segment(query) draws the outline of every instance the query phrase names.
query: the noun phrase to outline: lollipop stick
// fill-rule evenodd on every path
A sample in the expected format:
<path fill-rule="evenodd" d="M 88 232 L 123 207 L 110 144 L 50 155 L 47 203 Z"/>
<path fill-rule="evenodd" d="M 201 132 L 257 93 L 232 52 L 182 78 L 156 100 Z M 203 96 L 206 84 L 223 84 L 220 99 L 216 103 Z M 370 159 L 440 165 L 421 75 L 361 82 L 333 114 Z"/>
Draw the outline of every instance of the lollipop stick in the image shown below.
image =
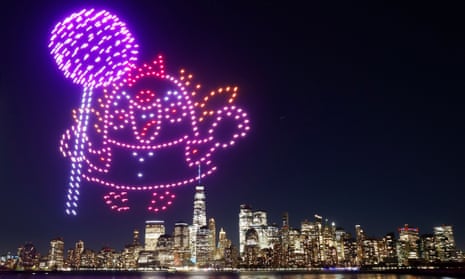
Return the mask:
<path fill-rule="evenodd" d="M 80 192 L 80 186 L 82 174 L 82 167 L 85 159 L 84 150 L 85 144 L 87 137 L 86 135 L 92 99 L 92 88 L 88 87 L 84 87 L 83 93 L 82 95 L 80 108 L 78 111 L 78 119 L 75 134 L 75 139 L 73 151 L 71 159 L 71 168 L 69 181 L 67 191 L 67 198 L 65 211 L 67 215 L 77 215 L 78 203 Z"/>

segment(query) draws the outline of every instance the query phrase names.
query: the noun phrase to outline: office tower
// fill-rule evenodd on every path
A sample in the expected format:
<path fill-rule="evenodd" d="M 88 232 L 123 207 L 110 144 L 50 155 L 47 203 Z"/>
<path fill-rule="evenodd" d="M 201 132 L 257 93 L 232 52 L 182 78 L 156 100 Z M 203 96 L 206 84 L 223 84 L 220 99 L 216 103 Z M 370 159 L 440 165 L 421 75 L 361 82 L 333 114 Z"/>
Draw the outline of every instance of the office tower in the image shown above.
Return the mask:
<path fill-rule="evenodd" d="M 334 238 L 337 257 L 337 264 L 342 265 L 344 265 L 346 261 L 345 248 L 345 244 L 344 246 L 346 235 L 347 233 L 341 228 L 336 228 L 335 233 L 335 240 Z"/>
<path fill-rule="evenodd" d="M 355 225 L 356 239 L 356 257 L 355 261 L 358 266 L 362 264 L 363 262 L 364 251 L 363 248 L 363 243 L 366 237 L 364 232 L 360 225 L 356 224 L 358 225 Z"/>
<path fill-rule="evenodd" d="M 174 255 L 173 251 L 174 247 L 174 240 L 173 236 L 166 234 L 159 236 L 157 243 L 156 251 L 158 252 L 157 257 L 158 255 L 158 261 L 161 266 L 172 266 L 174 262 Z"/>
<path fill-rule="evenodd" d="M 211 241 L 210 237 L 211 237 L 210 231 L 208 227 L 206 226 L 202 226 L 198 229 L 196 239 L 196 265 L 200 267 L 207 267 L 211 261 L 212 252 Z"/>
<path fill-rule="evenodd" d="M 135 229 L 134 228 L 133 235 L 133 240 L 132 244 L 135 245 L 140 245 L 139 232 L 139 230 Z"/>
<path fill-rule="evenodd" d="M 271 248 L 275 242 L 279 238 L 278 233 L 279 228 L 269 226 L 267 222 L 267 212 L 262 210 L 252 211 L 252 208 L 248 205 L 243 204 L 240 206 L 239 219 L 239 251 L 241 255 L 244 253 L 244 247 L 247 243 L 246 240 L 246 234 L 249 229 L 254 229 L 257 234 L 258 238 L 257 243 L 259 249 Z"/>
<path fill-rule="evenodd" d="M 173 238 L 174 236 L 174 246 L 173 251 L 174 255 L 173 264 L 176 266 L 181 266 L 186 265 L 191 256 L 190 252 L 189 227 L 187 223 L 179 222 L 175 224 L 174 229 Z"/>
<path fill-rule="evenodd" d="M 50 270 L 60 270 L 63 268 L 64 264 L 64 243 L 63 238 L 55 238 L 50 241 L 50 246 L 48 256 L 48 263 L 47 265 Z"/>
<path fill-rule="evenodd" d="M 194 203 L 193 224 L 193 225 L 197 225 L 199 227 L 205 226 L 207 225 L 206 214 L 206 202 L 205 187 L 203 186 L 196 186 L 195 188 Z"/>
<path fill-rule="evenodd" d="M 420 246 L 419 244 L 420 258 L 423 260 L 427 263 L 433 263 L 437 261 L 438 259 L 436 249 L 434 234 L 422 234 L 420 238 Z"/>
<path fill-rule="evenodd" d="M 283 267 L 289 266 L 288 265 L 290 258 L 290 253 L 291 249 L 290 244 L 290 236 L 289 219 L 288 214 L 289 213 L 285 212 L 282 217 L 282 224 L 280 232 L 281 245 L 280 258 L 280 266 Z"/>
<path fill-rule="evenodd" d="M 225 255 L 225 250 L 229 248 L 231 246 L 231 242 L 227 237 L 226 233 L 222 227 L 219 232 L 218 243 L 218 245 L 215 258 L 216 260 L 220 259 L 224 259 Z"/>
<path fill-rule="evenodd" d="M 197 250 L 196 252 L 197 246 L 197 235 L 200 228 L 207 225 L 206 214 L 206 202 L 205 187 L 200 185 L 195 187 L 193 214 L 193 224 L 189 227 L 190 233 L 189 231 L 190 240 L 191 258 L 192 262 L 196 263 Z"/>
<path fill-rule="evenodd" d="M 173 237 L 174 235 L 174 248 L 179 249 L 188 249 L 189 247 L 189 232 L 188 223 L 179 222 L 175 224 L 174 228 L 174 232 Z"/>
<path fill-rule="evenodd" d="M 326 219 L 322 232 L 322 251 L 323 263 L 327 265 L 335 265 L 337 262 L 337 257 L 335 239 L 335 233 L 336 229 L 335 224 L 333 221 L 330 226 L 328 223 L 328 219 Z"/>
<path fill-rule="evenodd" d="M 18 256 L 19 260 L 18 265 L 23 267 L 25 271 L 26 270 L 31 270 L 38 262 L 38 253 L 35 247 L 32 243 L 26 243 L 25 245 L 19 248 L 18 249 Z"/>
<path fill-rule="evenodd" d="M 148 251 L 154 251 L 156 250 L 158 238 L 162 235 L 165 234 L 165 230 L 164 221 L 158 220 L 150 220 L 145 222 L 145 247 L 144 249 Z"/>
<path fill-rule="evenodd" d="M 242 257 L 243 257 L 243 262 L 244 262 L 246 266 L 254 266 L 258 264 L 258 260 L 260 249 L 258 243 L 259 245 L 259 237 L 257 231 L 253 228 L 251 228 L 246 231 L 245 237 L 245 241 L 244 250 Z"/>
<path fill-rule="evenodd" d="M 216 251 L 216 226 L 214 218 L 210 218 L 209 221 L 208 226 L 210 234 L 210 244 L 211 254 L 210 258 L 213 259 L 215 255 Z"/>
<path fill-rule="evenodd" d="M 419 229 L 410 227 L 406 223 L 404 227 L 398 229 L 399 233 L 399 239 L 397 243 L 397 248 L 398 260 L 400 265 L 408 266 L 410 261 L 414 261 L 419 259 L 418 243 L 419 239 Z"/>
<path fill-rule="evenodd" d="M 452 261 L 456 260 L 456 250 L 454 237 L 453 230 L 452 226 L 446 225 L 442 225 L 440 226 L 434 227 L 434 241 L 437 253 L 438 259 L 442 262 Z"/>
<path fill-rule="evenodd" d="M 133 243 L 125 245 L 124 249 L 122 252 L 122 262 L 123 268 L 128 269 L 133 269 L 137 268 L 137 264 L 139 256 L 140 251 L 144 250 L 139 239 L 139 230 L 135 229 L 134 228 L 132 242 Z"/>
<path fill-rule="evenodd" d="M 393 265 L 397 264 L 397 256 L 395 234 L 392 232 L 387 234 L 383 237 L 384 249 L 384 255 L 382 256 L 383 262 L 387 265 Z"/>
<path fill-rule="evenodd" d="M 253 222 L 253 216 L 251 207 L 248 205 L 243 204 L 240 206 L 239 219 L 239 249 L 241 256 L 244 251 L 244 247 L 246 243 L 246 233 L 248 229 L 252 226 Z"/>
<path fill-rule="evenodd" d="M 75 243 L 74 255 L 73 260 L 73 266 L 78 269 L 81 267 L 81 257 L 84 251 L 84 242 L 81 240 L 80 240 Z"/>

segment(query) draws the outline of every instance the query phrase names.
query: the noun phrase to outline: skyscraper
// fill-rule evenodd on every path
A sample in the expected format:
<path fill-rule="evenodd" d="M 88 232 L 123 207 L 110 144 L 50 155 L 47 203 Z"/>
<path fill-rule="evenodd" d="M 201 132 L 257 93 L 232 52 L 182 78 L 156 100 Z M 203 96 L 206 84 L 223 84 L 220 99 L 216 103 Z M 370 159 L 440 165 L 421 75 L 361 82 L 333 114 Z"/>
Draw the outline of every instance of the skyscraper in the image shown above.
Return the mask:
<path fill-rule="evenodd" d="M 456 250 L 454 236 L 452 226 L 446 225 L 434 227 L 434 241 L 437 254 L 439 260 L 443 262 L 452 261 L 456 259 Z"/>
<path fill-rule="evenodd" d="M 399 239 L 397 243 L 397 247 L 398 259 L 399 264 L 407 266 L 409 265 L 409 261 L 414 261 L 419 259 L 419 244 L 418 246 L 419 238 L 419 229 L 410 227 L 406 223 L 405 226 L 399 229 Z"/>
<path fill-rule="evenodd" d="M 132 244 L 135 245 L 140 245 L 139 234 L 139 230 L 135 229 L 133 231 L 133 240 Z"/>
<path fill-rule="evenodd" d="M 191 256 L 191 260 L 195 263 L 196 262 L 197 250 L 196 252 L 197 246 L 197 235 L 201 227 L 207 226 L 206 213 L 206 202 L 205 187 L 198 184 L 195 189 L 193 212 L 193 222 L 189 229 L 190 239 Z"/>
<path fill-rule="evenodd" d="M 195 187 L 194 204 L 193 221 L 193 225 L 197 225 L 198 227 L 205 226 L 207 225 L 206 212 L 206 202 L 205 187 L 200 185 Z"/>
<path fill-rule="evenodd" d="M 59 270 L 63 268 L 64 262 L 64 243 L 63 238 L 55 238 L 50 241 L 50 246 L 48 256 L 48 268 L 52 270 Z"/>
<path fill-rule="evenodd" d="M 215 259 L 223 259 L 225 255 L 225 249 L 228 249 L 231 245 L 231 241 L 227 238 L 226 233 L 223 228 L 220 228 L 218 241 L 218 245 L 216 253 Z"/>
<path fill-rule="evenodd" d="M 178 248 L 183 250 L 188 248 L 189 246 L 189 236 L 188 223 L 179 222 L 175 224 L 174 229 L 174 246 L 176 250 Z"/>
<path fill-rule="evenodd" d="M 202 226 L 198 229 L 196 237 L 196 265 L 200 267 L 207 267 L 211 261 L 212 259 L 211 235 L 208 226 Z"/>
<path fill-rule="evenodd" d="M 190 247 L 189 232 L 189 227 L 187 223 L 179 222 L 175 224 L 173 236 L 174 236 L 174 257 L 173 261 L 175 266 L 183 266 L 190 259 L 191 255 L 189 247 Z"/>
<path fill-rule="evenodd" d="M 74 267 L 76 268 L 80 268 L 81 264 L 81 257 L 84 251 L 84 241 L 80 240 L 75 243 L 74 256 Z"/>
<path fill-rule="evenodd" d="M 216 226 L 214 217 L 209 219 L 208 227 L 210 235 L 209 240 L 210 238 L 210 243 L 211 257 L 209 258 L 213 259 L 215 255 L 216 251 Z"/>
<path fill-rule="evenodd" d="M 151 221 L 146 221 L 145 226 L 145 247 L 144 249 L 148 251 L 155 251 L 157 246 L 157 241 L 160 236 L 165 234 L 165 230 L 164 221 L 156 220 L 149 220 Z"/>
<path fill-rule="evenodd" d="M 252 210 L 250 206 L 243 203 L 240 207 L 239 218 L 239 249 L 241 256 L 244 251 L 244 247 L 246 243 L 246 233 L 247 231 L 251 226 L 253 222 L 253 217 Z"/>
<path fill-rule="evenodd" d="M 244 253 L 247 242 L 246 237 L 248 231 L 250 237 L 250 229 L 254 229 L 258 237 L 257 242 L 257 247 L 260 249 L 271 248 L 273 245 L 273 240 L 278 237 L 277 232 L 277 227 L 268 225 L 267 220 L 267 211 L 261 210 L 253 211 L 249 205 L 243 204 L 240 206 L 239 219 L 239 250 L 241 255 Z"/>

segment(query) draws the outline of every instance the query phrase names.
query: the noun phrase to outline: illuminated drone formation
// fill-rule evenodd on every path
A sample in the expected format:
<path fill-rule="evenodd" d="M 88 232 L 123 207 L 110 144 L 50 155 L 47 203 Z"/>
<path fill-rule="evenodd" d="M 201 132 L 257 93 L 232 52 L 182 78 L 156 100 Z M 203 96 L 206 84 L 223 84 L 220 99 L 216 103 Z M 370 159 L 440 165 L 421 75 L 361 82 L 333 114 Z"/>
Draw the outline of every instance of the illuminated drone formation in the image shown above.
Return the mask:
<path fill-rule="evenodd" d="M 124 24 L 115 16 L 106 11 L 96 11 L 92 9 L 73 14 L 57 25 L 52 32 L 49 46 L 60 70 L 75 83 L 83 85 L 84 89 L 80 108 L 73 113 L 75 124 L 62 135 L 60 151 L 71 160 L 71 172 L 67 195 L 66 213 L 76 215 L 78 206 L 79 190 L 81 179 L 107 187 L 109 191 L 104 197 L 105 202 L 112 210 L 125 211 L 129 209 L 128 191 L 147 191 L 151 193 L 147 208 L 150 212 L 159 212 L 171 205 L 175 196 L 173 188 L 192 183 L 213 173 L 217 169 L 212 155 L 217 151 L 231 146 L 247 134 L 250 128 L 247 113 L 235 104 L 238 88 L 233 86 L 226 86 L 199 97 L 200 85 L 192 85 L 193 77 L 182 69 L 178 77 L 166 73 L 163 57 L 159 56 L 151 63 L 136 66 L 137 45 Z M 182 160 L 177 164 L 189 170 L 185 173 L 174 171 L 174 177 L 160 178 L 162 172 L 155 167 L 141 171 L 150 162 L 156 162 L 160 153 L 174 153 L 182 149 Z M 124 163 L 136 159 L 140 169 L 127 181 L 120 180 L 121 173 L 130 172 L 125 168 L 117 168 L 119 158 L 114 154 L 125 154 Z M 220 128 L 229 124 L 229 134 L 225 135 Z M 96 105 L 92 105 L 92 94 L 98 88 L 94 95 L 97 99 Z"/>

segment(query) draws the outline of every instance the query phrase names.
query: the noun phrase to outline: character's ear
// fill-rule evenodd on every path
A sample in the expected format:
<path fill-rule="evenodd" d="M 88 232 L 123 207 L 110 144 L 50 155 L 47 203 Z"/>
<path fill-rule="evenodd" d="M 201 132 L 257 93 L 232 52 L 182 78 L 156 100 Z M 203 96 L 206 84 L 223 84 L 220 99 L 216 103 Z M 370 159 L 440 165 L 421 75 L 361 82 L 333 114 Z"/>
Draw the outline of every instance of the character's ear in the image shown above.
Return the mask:
<path fill-rule="evenodd" d="M 127 73 L 120 83 L 120 87 L 125 84 L 132 88 L 135 82 L 140 79 L 147 76 L 154 76 L 164 78 L 165 76 L 165 67 L 164 60 L 162 55 L 158 55 L 151 63 L 145 63 L 139 68 L 134 67 L 131 71 Z"/>

